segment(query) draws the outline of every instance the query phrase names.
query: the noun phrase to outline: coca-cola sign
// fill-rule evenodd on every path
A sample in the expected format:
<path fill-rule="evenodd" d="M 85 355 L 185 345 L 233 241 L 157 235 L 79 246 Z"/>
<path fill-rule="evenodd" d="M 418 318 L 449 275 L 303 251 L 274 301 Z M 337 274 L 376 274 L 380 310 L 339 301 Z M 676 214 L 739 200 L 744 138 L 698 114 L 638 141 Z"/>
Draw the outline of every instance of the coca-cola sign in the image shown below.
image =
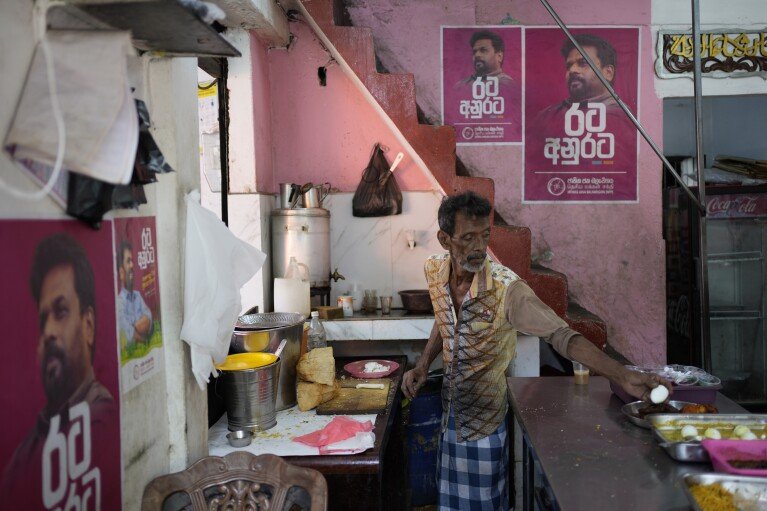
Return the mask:
<path fill-rule="evenodd" d="M 707 199 L 707 213 L 710 218 L 731 217 L 752 217 L 767 216 L 767 194 L 745 194 L 741 195 L 718 195 L 712 196 Z"/>

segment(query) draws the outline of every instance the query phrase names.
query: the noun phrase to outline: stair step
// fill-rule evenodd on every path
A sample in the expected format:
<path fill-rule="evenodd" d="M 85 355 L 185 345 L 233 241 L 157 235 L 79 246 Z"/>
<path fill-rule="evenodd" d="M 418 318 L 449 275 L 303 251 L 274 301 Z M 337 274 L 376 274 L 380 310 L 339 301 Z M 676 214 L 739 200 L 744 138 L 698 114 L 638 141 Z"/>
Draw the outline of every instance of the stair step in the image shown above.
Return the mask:
<path fill-rule="evenodd" d="M 568 292 L 567 277 L 562 273 L 540 266 L 533 266 L 527 279 L 528 283 L 538 297 L 558 315 L 564 318 L 568 305 Z"/>
<path fill-rule="evenodd" d="M 330 26 L 334 26 L 334 10 L 333 1 L 323 0 L 300 0 L 307 11 L 317 24 L 320 25 L 324 32 L 327 34 L 327 28 Z"/>
<path fill-rule="evenodd" d="M 579 332 L 601 349 L 605 349 L 607 342 L 607 336 L 606 325 L 604 321 L 575 302 L 569 301 L 565 319 L 569 323 L 570 327 Z"/>
<path fill-rule="evenodd" d="M 413 148 L 418 154 L 444 190 L 449 193 L 453 188 L 453 181 L 456 177 L 455 172 L 455 132 L 453 128 L 448 126 L 438 126 L 414 124 L 401 130 L 403 134 L 408 140 Z"/>
<path fill-rule="evenodd" d="M 361 81 L 365 83 L 369 74 L 376 73 L 376 68 L 373 39 L 371 30 L 366 28 L 337 26 L 332 26 L 326 34 L 333 43 L 339 53 Z"/>
<path fill-rule="evenodd" d="M 527 279 L 530 272 L 531 254 L 531 235 L 530 231 L 527 227 L 513 226 L 505 226 L 496 224 L 491 227 L 491 232 L 490 249 L 499 261 L 523 278 Z"/>
<path fill-rule="evenodd" d="M 383 74 L 376 72 L 367 75 L 364 81 L 365 85 L 382 108 L 400 129 L 418 123 L 417 115 L 414 78 L 412 74 Z"/>

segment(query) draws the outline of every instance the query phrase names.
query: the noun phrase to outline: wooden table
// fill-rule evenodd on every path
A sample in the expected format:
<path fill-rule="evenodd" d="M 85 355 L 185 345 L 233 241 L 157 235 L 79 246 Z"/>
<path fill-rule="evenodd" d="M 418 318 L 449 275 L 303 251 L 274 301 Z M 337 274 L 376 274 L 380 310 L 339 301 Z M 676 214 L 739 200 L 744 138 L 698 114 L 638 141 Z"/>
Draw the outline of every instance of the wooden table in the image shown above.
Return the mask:
<path fill-rule="evenodd" d="M 318 470 L 324 475 L 328 484 L 329 495 L 328 510 L 336 511 L 349 510 L 371 510 L 375 511 L 401 509 L 405 509 L 406 487 L 406 467 L 404 439 L 400 408 L 401 398 L 400 385 L 407 361 L 406 356 L 382 356 L 375 358 L 392 360 L 399 364 L 398 370 L 390 376 L 391 382 L 389 397 L 386 411 L 377 415 L 374 427 L 375 439 L 374 447 L 362 453 L 353 455 L 306 456 L 284 457 L 287 462 L 300 466 Z M 336 358 L 337 374 L 349 376 L 343 369 L 344 365 L 350 362 L 363 359 L 363 357 Z"/>

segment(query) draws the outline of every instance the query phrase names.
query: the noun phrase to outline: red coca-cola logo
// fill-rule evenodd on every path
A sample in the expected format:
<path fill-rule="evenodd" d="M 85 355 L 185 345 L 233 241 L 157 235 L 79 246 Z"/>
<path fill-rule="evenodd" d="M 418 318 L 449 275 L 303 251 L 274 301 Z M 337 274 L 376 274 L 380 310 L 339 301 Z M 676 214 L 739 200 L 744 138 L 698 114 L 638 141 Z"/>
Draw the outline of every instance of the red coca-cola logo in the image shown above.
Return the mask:
<path fill-rule="evenodd" d="M 712 196 L 707 202 L 707 211 L 710 216 L 758 216 L 767 214 L 767 196 L 763 195 L 722 195 L 720 196 Z"/>

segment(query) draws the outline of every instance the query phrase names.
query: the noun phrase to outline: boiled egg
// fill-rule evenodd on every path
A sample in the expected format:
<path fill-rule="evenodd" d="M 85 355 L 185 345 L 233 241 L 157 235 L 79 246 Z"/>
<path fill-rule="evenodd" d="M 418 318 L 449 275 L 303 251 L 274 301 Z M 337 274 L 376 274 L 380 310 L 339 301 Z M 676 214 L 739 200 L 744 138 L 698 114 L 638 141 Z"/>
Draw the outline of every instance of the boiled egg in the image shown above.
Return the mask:
<path fill-rule="evenodd" d="M 742 437 L 746 434 L 751 432 L 749 428 L 743 425 L 739 425 L 735 427 L 732 434 L 738 437 Z"/>
<path fill-rule="evenodd" d="M 714 428 L 707 428 L 704 433 L 704 437 L 710 439 L 721 439 L 721 434 L 718 429 Z"/>
<path fill-rule="evenodd" d="M 658 404 L 665 402 L 669 395 L 668 389 L 663 385 L 659 385 L 651 391 L 650 398 L 653 403 Z"/>
<path fill-rule="evenodd" d="M 681 436 L 686 439 L 689 439 L 694 437 L 697 436 L 697 430 L 694 426 L 690 425 L 686 425 L 682 428 L 681 432 Z"/>
<path fill-rule="evenodd" d="M 749 430 L 749 431 L 740 436 L 740 439 L 745 440 L 755 440 L 758 438 L 757 437 L 753 432 Z"/>

